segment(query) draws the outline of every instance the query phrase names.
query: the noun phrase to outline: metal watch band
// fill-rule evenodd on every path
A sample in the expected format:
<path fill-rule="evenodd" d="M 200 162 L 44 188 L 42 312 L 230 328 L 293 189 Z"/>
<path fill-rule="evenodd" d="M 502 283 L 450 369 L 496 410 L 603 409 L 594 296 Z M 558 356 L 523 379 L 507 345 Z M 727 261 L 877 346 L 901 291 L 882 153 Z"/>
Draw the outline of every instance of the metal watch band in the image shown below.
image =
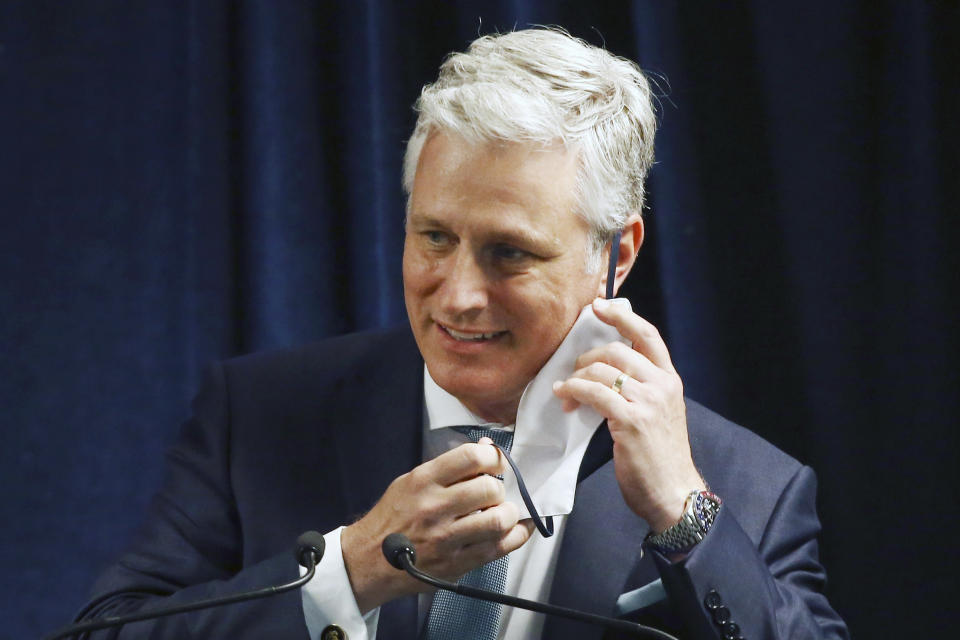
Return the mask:
<path fill-rule="evenodd" d="M 711 527 L 723 501 L 714 493 L 707 491 L 693 491 L 687 496 L 684 506 L 684 513 L 678 522 L 659 534 L 650 534 L 645 538 L 645 543 L 663 553 L 687 553 L 703 539 Z"/>

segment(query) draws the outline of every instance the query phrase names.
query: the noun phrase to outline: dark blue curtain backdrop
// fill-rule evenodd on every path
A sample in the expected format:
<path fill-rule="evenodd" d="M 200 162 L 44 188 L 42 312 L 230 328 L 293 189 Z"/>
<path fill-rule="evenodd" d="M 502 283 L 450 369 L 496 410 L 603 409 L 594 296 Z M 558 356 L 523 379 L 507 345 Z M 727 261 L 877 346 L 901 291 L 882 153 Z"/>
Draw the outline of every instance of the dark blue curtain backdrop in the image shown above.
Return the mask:
<path fill-rule="evenodd" d="M 211 359 L 405 321 L 399 275 L 404 204 L 400 184 L 400 159 L 413 122 L 412 103 L 447 51 L 463 48 L 477 33 L 536 23 L 562 24 L 578 35 L 638 61 L 660 79 L 662 128 L 651 186 L 648 245 L 626 291 L 638 309 L 662 327 L 690 395 L 753 429 L 816 468 L 830 596 L 860 637 L 932 637 L 951 634 L 957 579 L 957 318 L 954 307 L 959 269 L 954 222 L 958 200 L 958 4 L 952 1 L 650 2 L 358 2 L 167 0 L 154 2 L 6 0 L 0 4 L 0 392 L 4 441 L 0 453 L 4 638 L 32 637 L 65 622 L 82 602 L 93 577 L 125 544 L 160 478 L 163 451 L 187 413 L 200 366 Z"/>

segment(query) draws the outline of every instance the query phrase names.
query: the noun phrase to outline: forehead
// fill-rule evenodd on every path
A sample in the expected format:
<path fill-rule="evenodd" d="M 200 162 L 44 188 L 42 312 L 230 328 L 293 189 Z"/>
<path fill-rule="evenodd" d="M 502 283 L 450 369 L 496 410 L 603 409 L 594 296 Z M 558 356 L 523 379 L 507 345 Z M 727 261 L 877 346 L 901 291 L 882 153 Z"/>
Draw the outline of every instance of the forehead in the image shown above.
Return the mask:
<path fill-rule="evenodd" d="M 535 224 L 572 222 L 580 218 L 575 214 L 578 161 L 576 152 L 557 144 L 548 146 L 510 142 L 472 143 L 458 136 L 436 131 L 427 140 L 420 155 L 410 201 L 411 216 L 451 218 L 482 216 L 486 218 L 505 216 L 519 222 L 525 219 Z"/>

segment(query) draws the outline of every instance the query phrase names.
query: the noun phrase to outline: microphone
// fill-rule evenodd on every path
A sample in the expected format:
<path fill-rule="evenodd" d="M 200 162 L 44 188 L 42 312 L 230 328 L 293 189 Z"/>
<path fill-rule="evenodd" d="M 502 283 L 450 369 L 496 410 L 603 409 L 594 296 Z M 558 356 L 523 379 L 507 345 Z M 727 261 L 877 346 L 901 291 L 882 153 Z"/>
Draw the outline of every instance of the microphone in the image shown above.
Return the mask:
<path fill-rule="evenodd" d="M 674 636 L 655 628 L 632 622 L 539 602 L 441 580 L 416 568 L 416 551 L 411 541 L 401 533 L 391 533 L 382 542 L 382 552 L 389 563 L 396 568 L 404 570 L 414 578 L 437 588 L 450 591 L 469 597 L 565 618 L 599 625 L 607 628 L 630 632 L 637 637 L 661 640 L 679 640 Z"/>
<path fill-rule="evenodd" d="M 323 556 L 325 549 L 325 541 L 323 535 L 315 531 L 307 531 L 297 538 L 294 555 L 299 564 L 308 570 L 303 576 L 291 582 L 275 586 L 173 606 L 119 616 L 108 616 L 70 625 L 50 635 L 45 636 L 44 640 L 55 640 L 77 634 L 175 614 L 273 596 L 301 587 L 314 577 L 317 564 Z"/>

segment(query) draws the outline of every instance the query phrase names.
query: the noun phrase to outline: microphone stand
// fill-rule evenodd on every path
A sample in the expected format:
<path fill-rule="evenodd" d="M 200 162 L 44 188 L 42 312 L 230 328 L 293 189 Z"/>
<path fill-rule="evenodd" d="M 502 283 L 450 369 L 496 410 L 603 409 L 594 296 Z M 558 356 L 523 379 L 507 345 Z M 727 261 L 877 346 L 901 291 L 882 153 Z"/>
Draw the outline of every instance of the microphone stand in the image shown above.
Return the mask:
<path fill-rule="evenodd" d="M 418 569 L 415 565 L 415 551 L 409 540 L 392 533 L 383 543 L 383 551 L 392 565 L 405 571 L 414 578 L 437 588 L 454 592 L 467 597 L 496 602 L 505 605 L 603 626 L 607 628 L 629 632 L 638 637 L 659 640 L 678 640 L 674 636 L 655 628 L 637 623 L 599 615 L 559 606 L 534 601 L 445 581 L 430 575 Z"/>
<path fill-rule="evenodd" d="M 319 533 L 310 531 L 300 536 L 297 541 L 298 546 L 295 555 L 299 563 L 308 569 L 302 577 L 284 584 L 266 587 L 262 589 L 213 598 L 147 611 L 142 611 L 120 616 L 109 616 L 70 625 L 45 637 L 44 640 L 55 640 L 82 633 L 154 618 L 268 597 L 299 588 L 311 580 L 315 574 L 316 566 L 324 552 L 324 539 Z"/>

